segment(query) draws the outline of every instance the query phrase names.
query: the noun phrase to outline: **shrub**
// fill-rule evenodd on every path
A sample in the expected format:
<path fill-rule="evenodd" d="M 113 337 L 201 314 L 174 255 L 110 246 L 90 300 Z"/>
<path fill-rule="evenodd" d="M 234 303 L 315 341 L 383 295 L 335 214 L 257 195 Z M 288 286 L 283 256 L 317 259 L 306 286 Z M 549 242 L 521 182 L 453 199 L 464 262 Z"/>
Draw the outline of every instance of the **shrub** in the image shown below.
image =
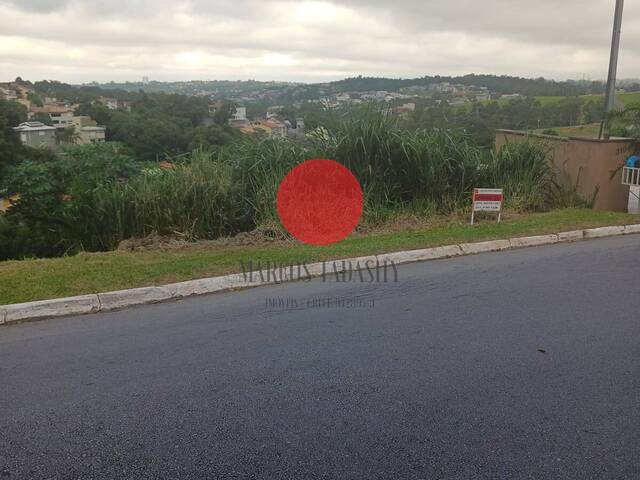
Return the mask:
<path fill-rule="evenodd" d="M 552 207 L 553 198 L 554 174 L 552 167 L 548 159 L 548 152 L 542 144 L 532 141 L 518 143 L 508 143 L 498 152 L 492 152 L 489 166 L 487 170 L 488 185 L 503 188 L 509 207 L 521 211 L 530 211 L 545 210 Z"/>
<path fill-rule="evenodd" d="M 51 256 L 73 251 L 85 242 L 81 226 L 83 219 L 77 215 L 78 206 L 95 188 L 114 180 L 123 181 L 139 172 L 142 166 L 133 160 L 119 144 L 109 143 L 69 147 L 60 157 L 47 150 L 38 153 L 37 158 L 23 161 L 7 168 L 3 176 L 1 192 L 5 195 L 19 194 L 19 201 L 3 217 L 5 234 L 3 238 L 5 243 L 0 243 L 0 258 L 20 257 L 26 255 Z"/>
<path fill-rule="evenodd" d="M 89 250 L 114 249 L 121 240 L 156 233 L 163 235 L 178 235 L 190 240 L 201 238 L 215 238 L 249 228 L 243 221 L 243 213 L 238 190 L 241 186 L 234 183 L 230 166 L 219 161 L 209 152 L 195 151 L 187 163 L 177 164 L 174 169 L 148 168 L 127 182 L 112 180 L 94 189 L 75 202 L 72 216 L 77 222 L 78 239 L 82 239 L 82 247 Z"/>

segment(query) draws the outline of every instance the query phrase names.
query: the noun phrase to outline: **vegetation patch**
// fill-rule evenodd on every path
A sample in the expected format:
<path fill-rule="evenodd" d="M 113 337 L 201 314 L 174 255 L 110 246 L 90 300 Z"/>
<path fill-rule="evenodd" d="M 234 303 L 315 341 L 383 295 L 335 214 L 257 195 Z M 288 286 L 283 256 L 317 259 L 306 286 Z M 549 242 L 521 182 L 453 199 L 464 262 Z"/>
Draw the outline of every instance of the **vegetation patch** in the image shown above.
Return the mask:
<path fill-rule="evenodd" d="M 463 133 L 441 129 L 407 131 L 389 116 L 363 109 L 302 142 L 293 141 L 244 138 L 219 148 L 200 148 L 162 163 L 138 161 L 126 147 L 115 142 L 69 147 L 60 155 L 41 160 L 26 160 L 5 169 L 4 183 L 6 196 L 19 195 L 19 201 L 0 218 L 0 259 L 59 256 L 85 251 L 107 251 L 116 249 L 124 240 L 152 235 L 176 237 L 185 241 L 223 238 L 269 226 L 280 229 L 275 202 L 277 187 L 290 169 L 309 158 L 331 158 L 348 167 L 361 183 L 366 198 L 362 224 L 366 227 L 375 227 L 406 211 L 427 215 L 446 215 L 467 207 L 471 190 L 476 187 L 504 187 L 508 207 L 519 212 L 544 211 L 553 208 L 580 205 L 580 199 L 569 196 L 558 186 L 543 145 L 535 143 L 508 144 L 498 152 L 478 147 Z"/>

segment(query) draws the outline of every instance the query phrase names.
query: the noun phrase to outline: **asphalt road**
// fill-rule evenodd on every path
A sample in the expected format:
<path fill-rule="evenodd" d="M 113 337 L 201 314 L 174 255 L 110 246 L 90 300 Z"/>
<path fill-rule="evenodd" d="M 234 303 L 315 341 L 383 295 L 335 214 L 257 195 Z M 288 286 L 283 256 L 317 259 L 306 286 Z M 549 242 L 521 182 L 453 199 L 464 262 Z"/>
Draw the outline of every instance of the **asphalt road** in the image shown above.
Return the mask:
<path fill-rule="evenodd" d="M 400 266 L 398 283 L 374 284 L 324 282 L 298 283 L 205 297 L 105 314 L 0 327 L 0 479 L 192 479 L 390 479 L 573 478 L 640 479 L 640 236 L 630 236 Z"/>

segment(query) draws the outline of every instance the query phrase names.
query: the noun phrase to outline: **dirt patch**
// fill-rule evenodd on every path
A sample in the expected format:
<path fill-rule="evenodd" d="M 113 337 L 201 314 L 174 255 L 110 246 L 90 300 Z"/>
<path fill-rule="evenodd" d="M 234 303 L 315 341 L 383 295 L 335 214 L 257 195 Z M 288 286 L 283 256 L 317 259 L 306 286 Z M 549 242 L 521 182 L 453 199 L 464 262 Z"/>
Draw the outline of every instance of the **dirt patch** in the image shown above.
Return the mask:
<path fill-rule="evenodd" d="M 133 238 L 121 241 L 118 246 L 118 251 L 140 251 L 155 250 L 170 249 L 183 248 L 191 244 L 183 239 L 155 234 L 154 234 L 141 238 Z"/>
<path fill-rule="evenodd" d="M 268 223 L 262 225 L 250 232 L 242 232 L 232 237 L 228 237 L 206 241 L 206 243 L 212 245 L 235 246 L 251 246 L 270 245 L 282 243 L 283 244 L 290 244 L 293 240 L 284 230 L 279 224 Z"/>
<path fill-rule="evenodd" d="M 402 212 L 381 224 L 377 225 L 369 225 L 365 224 L 359 225 L 355 233 L 359 235 L 380 234 L 391 234 L 405 232 L 414 232 L 423 231 L 438 227 L 449 225 L 456 225 L 469 224 L 471 213 L 463 210 L 459 210 L 446 215 L 436 215 L 430 214 L 422 215 L 418 213 Z M 477 223 L 484 223 L 495 222 L 497 218 L 496 214 L 476 214 Z M 502 216 L 502 220 L 514 220 L 526 215 L 513 211 L 503 211 Z"/>
<path fill-rule="evenodd" d="M 243 232 L 231 237 L 225 237 L 212 240 L 200 240 L 192 242 L 173 236 L 164 236 L 153 234 L 143 238 L 132 238 L 120 242 L 117 250 L 127 252 L 142 251 L 188 249 L 209 249 L 222 247 L 226 248 L 232 247 L 289 246 L 299 243 L 278 224 L 268 223 L 261 226 L 250 232 Z M 357 227 L 353 235 L 362 236 L 422 231 L 446 225 L 467 224 L 470 220 L 470 214 L 461 211 L 447 215 L 436 215 L 400 214 L 379 225 L 361 224 Z M 502 220 L 514 220 L 524 215 L 516 212 L 503 212 Z M 480 223 L 495 222 L 495 215 L 489 216 L 478 218 Z"/>
<path fill-rule="evenodd" d="M 187 241 L 181 238 L 173 236 L 165 236 L 154 234 L 141 238 L 134 238 L 121 241 L 118 247 L 118 251 L 130 252 L 139 251 L 170 250 L 189 248 L 206 248 L 244 246 L 287 245 L 291 244 L 295 241 L 278 226 L 266 224 L 250 232 L 242 232 L 232 237 L 224 237 L 212 240 L 200 240 L 193 242 Z"/>

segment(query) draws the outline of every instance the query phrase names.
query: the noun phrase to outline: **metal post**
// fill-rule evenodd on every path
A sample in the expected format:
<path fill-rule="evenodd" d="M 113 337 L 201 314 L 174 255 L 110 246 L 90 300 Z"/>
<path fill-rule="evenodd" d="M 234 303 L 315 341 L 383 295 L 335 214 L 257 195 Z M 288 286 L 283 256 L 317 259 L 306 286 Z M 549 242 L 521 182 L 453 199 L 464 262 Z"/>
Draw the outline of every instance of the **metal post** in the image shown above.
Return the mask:
<path fill-rule="evenodd" d="M 623 10 L 624 4 L 624 0 L 616 0 L 616 4 L 614 18 L 614 23 L 611 48 L 609 67 L 607 84 L 605 98 L 605 119 L 603 119 L 600 130 L 599 138 L 602 138 L 605 123 L 607 119 L 607 114 L 612 111 L 615 103 L 615 95 L 617 68 L 620 43 Z"/>

